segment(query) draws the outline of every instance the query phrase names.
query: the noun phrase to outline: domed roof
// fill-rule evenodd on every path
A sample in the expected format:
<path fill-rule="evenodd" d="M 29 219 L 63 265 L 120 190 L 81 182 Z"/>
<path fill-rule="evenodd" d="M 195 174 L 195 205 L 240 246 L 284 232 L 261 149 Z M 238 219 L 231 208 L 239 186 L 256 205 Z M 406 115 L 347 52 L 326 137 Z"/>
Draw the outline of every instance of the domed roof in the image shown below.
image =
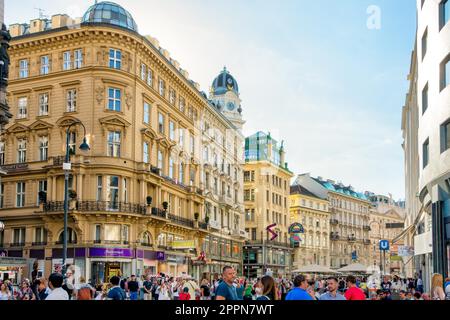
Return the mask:
<path fill-rule="evenodd" d="M 220 95 L 232 90 L 233 91 L 237 94 L 239 94 L 239 90 L 237 82 L 233 76 L 227 71 L 226 67 L 224 67 L 223 71 L 215 78 L 213 82 L 212 87 L 214 94 L 215 95 Z"/>
<path fill-rule="evenodd" d="M 100 2 L 93 5 L 87 10 L 82 19 L 82 23 L 105 23 L 120 26 L 137 32 L 137 26 L 131 14 L 118 4 L 112 2 L 104 1 L 105 2 Z"/>

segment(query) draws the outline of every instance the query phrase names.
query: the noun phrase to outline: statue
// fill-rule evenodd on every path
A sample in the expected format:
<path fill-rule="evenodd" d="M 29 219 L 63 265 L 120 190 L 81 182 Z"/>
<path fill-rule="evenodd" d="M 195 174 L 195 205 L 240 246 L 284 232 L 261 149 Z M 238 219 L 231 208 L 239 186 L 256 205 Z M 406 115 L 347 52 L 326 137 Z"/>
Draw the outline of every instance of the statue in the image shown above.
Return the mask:
<path fill-rule="evenodd" d="M 8 53 L 9 43 L 11 39 L 11 36 L 5 24 L 2 24 L 2 27 L 0 33 L 0 88 L 4 88 L 8 85 L 9 70 L 10 58 Z"/>

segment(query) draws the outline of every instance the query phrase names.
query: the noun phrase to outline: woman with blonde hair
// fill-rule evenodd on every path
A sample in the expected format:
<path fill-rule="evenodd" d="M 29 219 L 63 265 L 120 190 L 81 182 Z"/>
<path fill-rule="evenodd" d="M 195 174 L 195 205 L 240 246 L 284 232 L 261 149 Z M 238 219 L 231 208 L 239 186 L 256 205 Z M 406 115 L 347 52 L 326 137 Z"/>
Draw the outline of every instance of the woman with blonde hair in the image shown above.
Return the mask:
<path fill-rule="evenodd" d="M 445 293 L 443 289 L 443 276 L 440 274 L 436 273 L 432 275 L 432 277 L 431 296 L 433 300 L 445 300 Z"/>
<path fill-rule="evenodd" d="M 0 301 L 5 300 L 12 300 L 12 295 L 7 285 L 3 282 L 4 283 L 0 283 Z"/>

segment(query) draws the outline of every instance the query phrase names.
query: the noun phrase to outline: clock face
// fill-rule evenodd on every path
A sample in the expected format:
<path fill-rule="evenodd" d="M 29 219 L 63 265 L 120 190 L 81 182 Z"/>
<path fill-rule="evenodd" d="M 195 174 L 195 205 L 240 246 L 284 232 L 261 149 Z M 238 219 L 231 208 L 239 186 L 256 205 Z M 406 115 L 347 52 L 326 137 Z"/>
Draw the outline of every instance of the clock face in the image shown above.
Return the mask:
<path fill-rule="evenodd" d="M 230 101 L 227 105 L 228 110 L 233 111 L 235 107 L 234 103 L 231 102 Z"/>

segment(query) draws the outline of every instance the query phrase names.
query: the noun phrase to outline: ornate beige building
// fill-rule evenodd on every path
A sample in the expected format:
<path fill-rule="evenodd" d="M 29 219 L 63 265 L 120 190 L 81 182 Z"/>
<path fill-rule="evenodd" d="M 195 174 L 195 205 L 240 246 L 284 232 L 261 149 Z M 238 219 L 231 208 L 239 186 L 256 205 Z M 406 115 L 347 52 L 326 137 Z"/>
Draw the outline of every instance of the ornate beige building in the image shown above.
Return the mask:
<path fill-rule="evenodd" d="M 394 241 L 403 231 L 405 219 L 405 210 L 402 203 L 396 202 L 389 197 L 366 192 L 366 195 L 372 203 L 372 207 L 370 211 L 370 238 L 372 247 L 371 252 L 371 264 L 375 266 L 389 274 L 397 274 L 405 276 L 405 262 L 403 258 L 398 255 L 398 247 L 404 245 L 404 241 L 401 239 L 395 242 Z M 380 254 L 379 245 L 379 240 L 388 240 L 390 245 L 390 250 L 385 253 L 385 258 Z"/>
<path fill-rule="evenodd" d="M 289 239 L 288 230 L 290 224 L 289 205 L 290 179 L 293 175 L 286 165 L 283 142 L 281 146 L 268 134 L 259 132 L 245 139 L 244 193 L 245 217 L 245 229 L 249 236 L 249 240 L 244 247 L 244 275 L 250 278 L 260 277 L 270 271 L 275 277 L 279 275 L 286 276 L 290 274 L 292 263 L 292 250 Z M 272 235 L 266 228 L 272 225 L 273 232 L 278 236 L 272 240 Z"/>
<path fill-rule="evenodd" d="M 328 199 L 322 199 L 305 188 L 297 184 L 290 187 L 290 211 L 291 223 L 301 223 L 304 233 L 299 235 L 301 240 L 298 247 L 294 249 L 294 258 L 293 265 L 295 269 L 314 264 L 330 267 L 330 216 Z"/>
<path fill-rule="evenodd" d="M 14 117 L 0 138 L 0 164 L 7 175 L 3 177 L 0 192 L 0 218 L 5 224 L 0 245 L 11 257 L 20 257 L 38 262 L 40 272 L 47 275 L 62 261 L 62 247 L 64 171 L 62 167 L 67 127 L 71 125 L 69 141 L 72 154 L 69 188 L 73 197 L 69 214 L 69 262 L 79 268 L 81 274 L 96 281 L 105 281 L 119 271 L 125 275 L 164 272 L 175 276 L 186 272 L 197 277 L 216 271 L 215 265 L 232 264 L 242 273 L 242 245 L 245 238 L 242 196 L 243 188 L 240 146 L 242 142 L 240 114 L 230 118 L 200 91 L 198 86 L 169 54 L 154 38 L 140 36 L 132 16 L 121 7 L 100 2 L 88 9 L 81 22 L 64 15 L 55 15 L 49 20 L 32 20 L 30 24 L 18 24 L 10 26 L 12 37 L 10 52 L 11 62 L 8 98 Z M 217 186 L 212 176 L 208 182 L 205 173 L 217 167 L 209 157 L 203 157 L 204 147 L 212 144 L 227 165 L 217 172 Z M 206 121 L 225 139 L 210 143 L 205 131 Z M 78 148 L 85 134 L 80 123 L 85 124 L 90 151 L 83 154 Z M 222 232 L 207 221 L 220 221 L 227 232 Z M 221 198 L 212 198 L 210 190 L 214 187 L 220 192 Z M 45 203 L 38 198 L 40 190 L 46 197 Z M 207 259 L 197 260 L 203 251 Z M 167 213 L 163 209 L 163 202 L 167 202 Z"/>
<path fill-rule="evenodd" d="M 355 262 L 368 266 L 370 261 L 369 214 L 371 204 L 365 195 L 354 191 L 353 187 L 344 185 L 331 180 L 325 180 L 321 177 L 313 178 L 308 174 L 301 174 L 295 179 L 294 186 L 299 185 L 323 199 L 328 199 L 330 211 L 330 264 L 332 268 L 340 268 Z"/>

